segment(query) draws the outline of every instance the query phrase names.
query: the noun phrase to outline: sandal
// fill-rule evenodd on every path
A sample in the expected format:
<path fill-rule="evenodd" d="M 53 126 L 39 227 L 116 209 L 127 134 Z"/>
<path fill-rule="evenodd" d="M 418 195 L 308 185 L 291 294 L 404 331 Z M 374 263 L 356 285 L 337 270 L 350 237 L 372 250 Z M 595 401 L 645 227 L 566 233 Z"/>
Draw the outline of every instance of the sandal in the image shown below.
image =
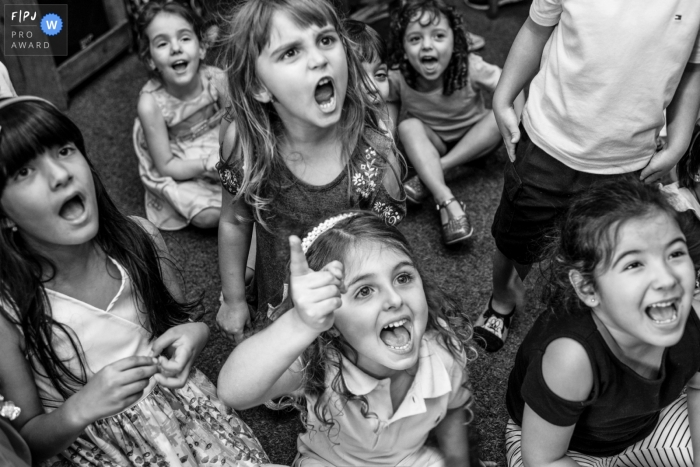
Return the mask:
<path fill-rule="evenodd" d="M 414 204 L 421 204 L 423 200 L 427 198 L 429 193 L 427 188 L 420 179 L 417 174 L 407 180 L 404 184 L 404 188 L 406 195 L 407 201 L 408 201 Z"/>
<path fill-rule="evenodd" d="M 515 311 L 515 306 L 509 314 L 505 315 L 495 311 L 492 306 L 493 294 L 490 298 L 486 309 L 479 319 L 479 321 L 483 320 L 483 324 L 474 326 L 473 331 L 475 337 L 474 341 L 488 352 L 495 352 L 499 350 L 503 347 L 508 335 L 509 328 Z"/>
<path fill-rule="evenodd" d="M 459 203 L 465 213 L 461 216 L 456 218 L 452 218 L 445 208 L 451 203 L 457 201 L 454 197 L 452 197 L 436 205 L 438 211 L 445 209 L 445 216 L 440 216 L 445 218 L 441 220 L 443 241 L 447 245 L 454 244 L 465 240 L 471 237 L 473 233 L 473 228 L 466 212 L 464 203 L 460 202 Z"/>

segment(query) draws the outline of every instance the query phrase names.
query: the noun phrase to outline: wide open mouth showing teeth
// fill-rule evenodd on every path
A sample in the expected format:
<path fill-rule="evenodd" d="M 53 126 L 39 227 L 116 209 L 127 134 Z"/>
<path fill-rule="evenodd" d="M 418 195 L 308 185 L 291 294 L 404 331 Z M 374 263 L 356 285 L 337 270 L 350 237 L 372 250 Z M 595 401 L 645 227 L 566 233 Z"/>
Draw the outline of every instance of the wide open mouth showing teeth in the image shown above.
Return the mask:
<path fill-rule="evenodd" d="M 187 62 L 183 60 L 182 60 L 174 63 L 173 63 L 172 67 L 177 71 L 181 71 L 185 69 L 187 66 Z"/>
<path fill-rule="evenodd" d="M 84 203 L 80 195 L 76 194 L 76 195 L 68 199 L 61 207 L 59 212 L 59 216 L 67 220 L 73 220 L 78 218 L 84 213 L 85 209 Z"/>
<path fill-rule="evenodd" d="M 671 322 L 677 318 L 678 314 L 677 306 L 675 301 L 669 301 L 665 302 L 660 302 L 652 304 L 645 309 L 646 314 L 657 324 L 663 324 Z"/>
<path fill-rule="evenodd" d="M 335 94 L 333 82 L 328 78 L 323 78 L 317 85 L 314 95 L 316 102 L 321 106 L 327 106 L 332 104 Z"/>
<path fill-rule="evenodd" d="M 380 338 L 386 345 L 395 350 L 405 350 L 410 346 L 411 340 L 412 323 L 408 320 L 404 318 L 384 326 L 380 332 Z"/>

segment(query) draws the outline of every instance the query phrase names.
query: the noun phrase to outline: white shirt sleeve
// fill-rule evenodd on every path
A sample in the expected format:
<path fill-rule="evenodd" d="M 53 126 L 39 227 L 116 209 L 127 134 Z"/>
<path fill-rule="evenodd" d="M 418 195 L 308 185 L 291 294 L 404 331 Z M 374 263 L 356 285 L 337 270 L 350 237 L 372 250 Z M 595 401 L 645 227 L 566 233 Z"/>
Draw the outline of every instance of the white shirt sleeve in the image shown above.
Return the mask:
<path fill-rule="evenodd" d="M 531 6 L 529 14 L 530 18 L 538 25 L 548 27 L 555 26 L 559 21 L 563 10 L 562 3 L 565 0 L 534 0 Z"/>

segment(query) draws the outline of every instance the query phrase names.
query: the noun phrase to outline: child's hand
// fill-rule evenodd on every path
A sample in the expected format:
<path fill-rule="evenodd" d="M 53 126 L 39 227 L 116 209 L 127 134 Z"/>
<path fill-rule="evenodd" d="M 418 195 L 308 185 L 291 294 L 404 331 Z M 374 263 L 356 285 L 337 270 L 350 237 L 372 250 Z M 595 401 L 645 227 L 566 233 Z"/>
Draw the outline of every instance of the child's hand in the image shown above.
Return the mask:
<path fill-rule="evenodd" d="M 206 343 L 208 336 L 208 330 L 205 324 L 199 323 L 187 323 L 170 328 L 153 342 L 153 351 L 155 355 L 159 355 L 158 360 L 159 373 L 155 375 L 156 381 L 164 387 L 175 389 L 183 387 L 187 379 L 194 360 Z M 166 350 L 170 355 L 170 359 L 161 353 Z"/>
<path fill-rule="evenodd" d="M 220 160 L 218 152 L 212 152 L 206 159 L 204 163 L 203 163 L 205 171 L 203 175 L 205 179 L 206 178 L 215 182 L 219 182 L 220 178 L 217 170 L 216 165 Z"/>
<path fill-rule="evenodd" d="M 95 421 L 118 413 L 138 401 L 149 382 L 149 378 L 157 373 L 157 358 L 142 356 L 133 356 L 115 362 L 105 367 L 94 375 L 88 382 L 74 397 L 80 397 L 80 402 L 76 404 L 76 415 L 80 424 L 86 426 Z"/>
<path fill-rule="evenodd" d="M 683 154 L 677 154 L 669 150 L 667 145 L 667 147 L 655 153 L 650 160 L 647 166 L 642 171 L 639 178 L 645 183 L 650 184 L 661 180 L 676 164 Z"/>
<path fill-rule="evenodd" d="M 301 240 L 295 236 L 290 236 L 290 284 L 291 296 L 294 303 L 294 308 L 300 319 L 308 326 L 319 333 L 331 328 L 334 321 L 334 311 L 342 305 L 341 294 L 345 289 L 343 264 L 338 261 L 334 261 L 328 264 L 320 271 L 314 271 L 309 268 L 306 258 L 301 247 Z"/>
<path fill-rule="evenodd" d="M 519 121 L 512 103 L 506 107 L 499 106 L 496 100 L 493 101 L 493 109 L 497 124 L 505 145 L 509 159 L 513 162 L 515 161 L 515 151 L 516 143 L 520 140 Z"/>
<path fill-rule="evenodd" d="M 225 334 L 228 338 L 236 343 L 240 343 L 244 338 L 244 333 L 245 327 L 250 325 L 250 314 L 247 302 L 244 300 L 230 304 L 223 300 L 216 317 L 216 321 L 218 326 Z"/>

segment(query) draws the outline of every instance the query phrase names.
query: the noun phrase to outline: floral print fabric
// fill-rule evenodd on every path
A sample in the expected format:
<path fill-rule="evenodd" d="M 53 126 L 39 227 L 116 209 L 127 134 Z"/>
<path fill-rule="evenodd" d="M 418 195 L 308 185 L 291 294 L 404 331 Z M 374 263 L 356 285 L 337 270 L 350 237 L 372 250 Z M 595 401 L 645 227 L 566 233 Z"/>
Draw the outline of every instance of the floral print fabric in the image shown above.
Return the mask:
<path fill-rule="evenodd" d="M 140 402 L 118 414 L 92 423 L 81 436 L 62 454 L 43 463 L 41 467 L 104 466 L 172 467 L 219 466 L 246 467 L 258 466 L 270 462 L 250 429 L 232 409 L 226 407 L 216 397 L 215 386 L 200 372 L 194 369 L 185 386 L 177 390 L 170 390 L 156 385 L 149 395 Z"/>

